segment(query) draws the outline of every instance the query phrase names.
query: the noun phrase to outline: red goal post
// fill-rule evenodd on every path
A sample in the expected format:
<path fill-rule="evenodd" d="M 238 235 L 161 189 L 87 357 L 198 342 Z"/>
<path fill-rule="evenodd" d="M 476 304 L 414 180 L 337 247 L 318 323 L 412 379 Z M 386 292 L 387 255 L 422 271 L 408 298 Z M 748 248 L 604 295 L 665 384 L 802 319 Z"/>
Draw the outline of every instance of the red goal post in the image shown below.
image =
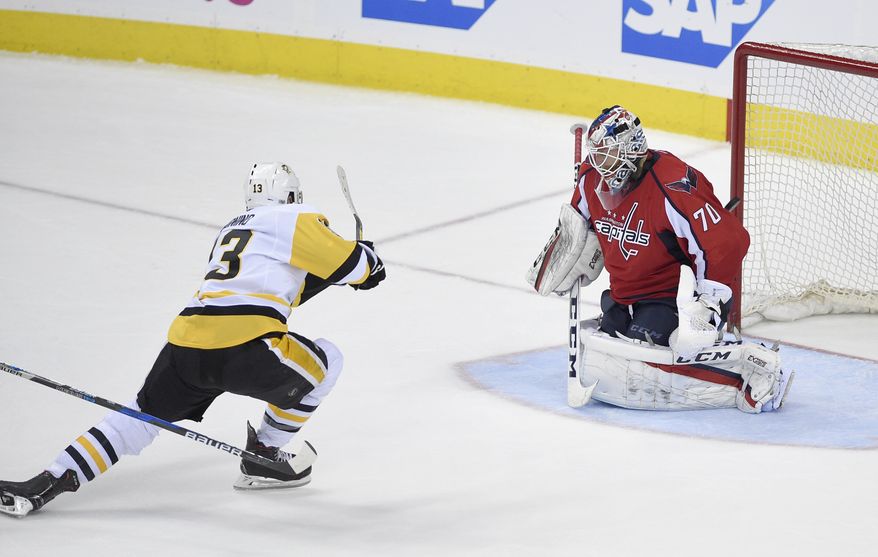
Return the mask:
<path fill-rule="evenodd" d="M 729 323 L 745 325 L 763 319 L 791 320 L 826 313 L 878 313 L 878 47 L 830 45 L 742 43 L 735 52 L 731 128 L 731 196 L 743 200 L 734 212 L 751 234 L 751 247 L 733 287 L 736 296 Z"/>

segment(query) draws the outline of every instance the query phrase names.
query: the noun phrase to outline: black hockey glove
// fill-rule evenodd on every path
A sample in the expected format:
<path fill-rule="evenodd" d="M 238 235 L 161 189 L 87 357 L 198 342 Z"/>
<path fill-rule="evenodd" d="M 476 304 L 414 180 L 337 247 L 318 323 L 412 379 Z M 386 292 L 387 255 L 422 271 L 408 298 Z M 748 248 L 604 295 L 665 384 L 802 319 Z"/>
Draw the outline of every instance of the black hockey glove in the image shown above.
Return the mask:
<path fill-rule="evenodd" d="M 370 264 L 371 270 L 369 275 L 363 283 L 350 285 L 356 290 L 367 290 L 373 288 L 386 278 L 386 272 L 383 262 L 374 250 L 374 245 L 372 241 L 362 240 L 358 242 L 367 253 Z"/>

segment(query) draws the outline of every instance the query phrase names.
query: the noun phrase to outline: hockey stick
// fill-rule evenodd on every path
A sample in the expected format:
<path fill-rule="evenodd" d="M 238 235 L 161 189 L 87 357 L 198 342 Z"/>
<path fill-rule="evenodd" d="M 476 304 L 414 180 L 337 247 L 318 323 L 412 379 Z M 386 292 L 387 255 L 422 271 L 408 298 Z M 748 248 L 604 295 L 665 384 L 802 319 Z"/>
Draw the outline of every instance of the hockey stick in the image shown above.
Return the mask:
<path fill-rule="evenodd" d="M 355 220 L 356 226 L 356 238 L 358 241 L 363 239 L 363 229 L 362 222 L 353 203 L 345 170 L 341 165 L 337 165 L 337 173 L 340 185 L 347 202 Z"/>
<path fill-rule="evenodd" d="M 237 448 L 175 424 L 100 397 L 95 396 L 68 386 L 61 384 L 11 365 L 0 362 L 0 370 L 95 404 L 147 423 L 227 453 L 281 472 L 288 472 L 285 466 L 286 462 L 275 461 L 245 450 Z M 313 464 L 317 457 L 316 449 L 306 440 L 302 451 L 295 455 L 288 463 L 295 473 L 301 473 Z"/>
<path fill-rule="evenodd" d="M 581 360 L 580 356 L 581 342 L 581 337 L 579 313 L 579 303 L 581 284 L 581 280 L 577 278 L 569 294 L 569 322 L 568 345 L 569 351 L 567 393 L 567 402 L 569 406 L 576 408 L 582 407 L 589 402 L 597 382 L 589 386 L 583 386 L 581 382 Z M 574 172 L 574 185 L 576 185 L 581 159 L 581 148 L 583 132 L 588 127 L 583 124 L 575 124 L 570 128 L 575 137 Z"/>

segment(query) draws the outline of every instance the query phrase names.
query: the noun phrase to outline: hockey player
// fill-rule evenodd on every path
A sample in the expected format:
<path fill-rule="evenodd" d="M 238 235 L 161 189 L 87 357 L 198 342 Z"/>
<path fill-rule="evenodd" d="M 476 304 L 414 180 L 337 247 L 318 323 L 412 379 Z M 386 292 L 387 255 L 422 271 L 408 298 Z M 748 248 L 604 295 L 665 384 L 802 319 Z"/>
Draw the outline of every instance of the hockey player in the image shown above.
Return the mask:
<path fill-rule="evenodd" d="M 342 369 L 342 354 L 334 344 L 323 338 L 311 340 L 287 329 L 289 312 L 332 284 L 347 284 L 360 291 L 376 287 L 385 277 L 384 266 L 370 241 L 347 241 L 331 231 L 327 220 L 317 209 L 303 203 L 299 180 L 285 163 L 254 164 L 245 183 L 245 211 L 231 219 L 217 234 L 202 285 L 168 330 L 168 339 L 131 407 L 171 422 L 187 419 L 199 421 L 214 399 L 225 391 L 266 401 L 267 405 L 258 430 L 247 424 L 247 450 L 273 460 L 292 458 L 281 450 L 307 421 L 336 382 Z M 135 455 L 152 442 L 160 430 L 150 424 L 113 412 L 69 445 L 46 470 L 26 482 L 0 482 L 0 511 L 21 516 L 40 508 L 62 492 L 77 490 L 81 482 L 92 481 L 125 455 Z M 288 471 L 278 472 L 243 459 L 236 488 L 246 489 L 302 486 L 310 481 L 311 467 L 297 474 L 287 463 Z"/>
<path fill-rule="evenodd" d="M 721 205 L 705 175 L 669 152 L 649 149 L 639 117 L 619 105 L 604 110 L 588 127 L 586 139 L 587 160 L 581 163 L 571 202 L 563 206 L 556 231 L 528 273 L 528 281 L 541 295 L 567 293 L 578 279 L 588 285 L 607 267 L 611 287 L 601 295 L 601 319 L 586 328 L 582 379 L 599 383 L 593 397 L 623 407 L 665 409 L 738 406 L 743 411 L 755 413 L 780 407 L 788 383 L 781 370 L 777 353 L 760 345 L 735 341 L 727 346 L 722 339 L 732 296 L 731 284 L 749 246 L 749 236 L 742 224 Z"/>

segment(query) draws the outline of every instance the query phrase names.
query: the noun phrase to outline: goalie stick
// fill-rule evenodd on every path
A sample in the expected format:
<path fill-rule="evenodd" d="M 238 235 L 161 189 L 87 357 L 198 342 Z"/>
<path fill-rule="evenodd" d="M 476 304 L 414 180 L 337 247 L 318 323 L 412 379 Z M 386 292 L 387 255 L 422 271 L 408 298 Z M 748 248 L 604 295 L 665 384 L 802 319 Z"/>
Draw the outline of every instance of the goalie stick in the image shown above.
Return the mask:
<path fill-rule="evenodd" d="M 280 472 L 287 472 L 284 462 L 275 461 L 211 438 L 183 427 L 148 414 L 100 397 L 98 397 L 29 372 L 12 365 L 0 362 L 0 370 L 42 385 L 130 417 L 153 425 L 192 440 L 217 449 L 228 454 L 256 463 Z M 299 453 L 289 461 L 289 465 L 296 474 L 301 473 L 313 464 L 317 457 L 316 449 L 306 440 L 304 445 Z"/>
<path fill-rule="evenodd" d="M 581 359 L 580 355 L 581 343 L 581 335 L 579 313 L 579 303 L 581 283 L 581 279 L 577 279 L 569 293 L 569 320 L 568 343 L 569 354 L 568 362 L 567 402 L 570 407 L 579 408 L 588 403 L 598 382 L 588 386 L 583 386 L 581 382 Z M 581 159 L 581 149 L 583 132 L 589 127 L 584 124 L 574 124 L 570 131 L 575 135 L 574 172 L 574 186 L 576 186 Z"/>
<path fill-rule="evenodd" d="M 337 174 L 341 188 L 346 200 L 355 220 L 356 226 L 356 238 L 358 241 L 363 239 L 363 229 L 362 222 L 353 203 L 345 170 L 341 165 L 337 165 Z"/>

